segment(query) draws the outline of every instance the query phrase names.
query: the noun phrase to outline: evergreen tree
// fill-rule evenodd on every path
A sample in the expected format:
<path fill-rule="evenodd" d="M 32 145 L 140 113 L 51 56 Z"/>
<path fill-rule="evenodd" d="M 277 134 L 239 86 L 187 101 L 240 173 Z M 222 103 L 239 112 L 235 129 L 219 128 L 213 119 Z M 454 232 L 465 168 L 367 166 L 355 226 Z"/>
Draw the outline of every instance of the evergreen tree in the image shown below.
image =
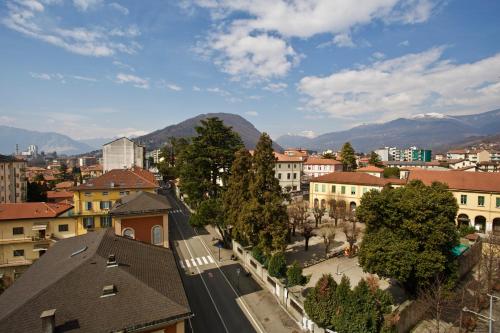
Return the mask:
<path fill-rule="evenodd" d="M 336 294 L 337 284 L 331 275 L 324 274 L 318 281 L 313 289 L 310 290 L 307 295 L 304 304 L 304 308 L 308 316 L 318 325 L 325 328 L 331 328 L 331 320 L 337 307 L 336 306 Z"/>
<path fill-rule="evenodd" d="M 249 244 L 251 240 L 249 235 L 252 231 L 247 229 L 248 225 L 244 223 L 244 217 L 242 213 L 242 208 L 247 204 L 251 197 L 249 188 L 252 180 L 252 172 L 251 174 L 252 163 L 251 156 L 246 149 L 240 149 L 236 154 L 234 161 L 231 168 L 231 173 L 228 180 L 228 186 L 222 197 L 224 216 L 224 222 L 225 226 L 232 225 L 232 236 L 239 242 L 245 244 Z"/>
<path fill-rule="evenodd" d="M 299 263 L 295 260 L 288 268 L 286 273 L 287 277 L 287 284 L 289 287 L 297 285 L 301 285 L 305 283 L 306 278 L 302 275 L 303 270 Z"/>
<path fill-rule="evenodd" d="M 343 166 L 344 171 L 354 171 L 358 168 L 357 167 L 355 152 L 352 146 L 349 142 L 346 142 L 343 146 L 340 155 Z"/>
<path fill-rule="evenodd" d="M 367 162 L 371 165 L 377 166 L 378 167 L 382 166 L 381 160 L 379 155 L 373 151 L 370 154 L 369 161 Z"/>
<path fill-rule="evenodd" d="M 285 256 L 283 252 L 278 252 L 273 255 L 269 261 L 268 269 L 269 275 L 273 276 L 274 277 L 281 278 L 285 276 L 286 274 L 287 269 Z"/>

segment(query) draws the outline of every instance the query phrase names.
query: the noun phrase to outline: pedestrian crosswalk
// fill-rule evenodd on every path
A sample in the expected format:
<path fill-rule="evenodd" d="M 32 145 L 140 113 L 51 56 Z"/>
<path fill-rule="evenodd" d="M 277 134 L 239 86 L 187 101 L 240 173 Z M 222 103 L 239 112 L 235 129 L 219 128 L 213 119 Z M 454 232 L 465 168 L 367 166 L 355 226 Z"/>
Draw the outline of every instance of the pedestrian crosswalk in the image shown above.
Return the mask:
<path fill-rule="evenodd" d="M 181 267 L 184 269 L 188 268 L 201 266 L 210 264 L 215 262 L 211 255 L 207 255 L 209 256 L 204 256 L 200 257 L 187 259 L 181 260 L 179 262 Z"/>

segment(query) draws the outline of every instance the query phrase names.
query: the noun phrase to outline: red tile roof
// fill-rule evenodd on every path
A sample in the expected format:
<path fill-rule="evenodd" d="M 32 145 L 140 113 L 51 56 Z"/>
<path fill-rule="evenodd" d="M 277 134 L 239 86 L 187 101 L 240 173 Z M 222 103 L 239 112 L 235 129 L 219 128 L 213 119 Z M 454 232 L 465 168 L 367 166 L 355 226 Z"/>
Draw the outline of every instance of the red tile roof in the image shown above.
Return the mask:
<path fill-rule="evenodd" d="M 74 193 L 70 191 L 47 191 L 47 198 L 50 199 L 60 198 L 73 199 L 73 195 Z"/>
<path fill-rule="evenodd" d="M 118 169 L 112 170 L 98 177 L 89 180 L 85 183 L 71 189 L 73 190 L 78 191 L 113 189 L 115 188 L 120 189 L 146 189 L 157 188 L 158 184 L 153 174 L 141 168 L 135 168 L 133 169 Z"/>
<path fill-rule="evenodd" d="M 55 186 L 55 188 L 60 189 L 66 189 L 70 188 L 74 186 L 74 182 L 72 181 L 62 181 L 64 182 L 57 183 Z"/>
<path fill-rule="evenodd" d="M 309 157 L 305 163 L 303 164 L 306 165 L 339 165 L 343 164 L 341 162 L 334 159 L 327 159 L 323 158 Z"/>
<path fill-rule="evenodd" d="M 54 218 L 74 207 L 70 204 L 58 203 L 32 202 L 27 203 L 20 203 L 4 204 L 0 204 L 0 220 L 32 219 L 41 218 Z"/>
<path fill-rule="evenodd" d="M 417 170 L 412 170 L 409 174 L 408 180 L 421 180 L 424 184 L 429 185 L 435 182 L 439 182 L 446 183 L 450 189 L 472 191 L 487 192 L 500 193 L 500 173 L 489 173 L 458 171 L 451 172 L 447 171 Z"/>
<path fill-rule="evenodd" d="M 311 179 L 311 182 L 326 183 L 337 183 L 351 185 L 365 185 L 378 186 L 382 187 L 388 184 L 405 184 L 407 180 L 395 178 L 381 178 L 374 176 L 361 172 L 358 173 L 354 172 L 335 172 L 329 174 L 318 177 Z"/>
<path fill-rule="evenodd" d="M 368 166 L 360 168 L 355 171 L 360 172 L 376 172 L 381 173 L 385 170 L 382 168 L 380 168 L 373 165 L 368 165 Z"/>
<path fill-rule="evenodd" d="M 304 161 L 304 157 L 300 156 L 290 156 L 283 154 L 275 152 L 274 153 L 275 157 L 277 158 L 277 162 L 302 162 Z"/>

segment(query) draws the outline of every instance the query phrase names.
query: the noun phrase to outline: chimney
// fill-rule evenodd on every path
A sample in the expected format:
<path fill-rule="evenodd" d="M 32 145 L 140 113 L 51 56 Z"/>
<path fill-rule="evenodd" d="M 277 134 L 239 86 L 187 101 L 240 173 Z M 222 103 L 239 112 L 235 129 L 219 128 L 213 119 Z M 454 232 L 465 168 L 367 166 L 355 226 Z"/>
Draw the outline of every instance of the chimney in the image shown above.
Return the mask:
<path fill-rule="evenodd" d="M 42 333 L 54 333 L 55 331 L 55 315 L 56 309 L 49 309 L 51 310 L 47 310 L 43 311 L 40 317 L 42 321 Z"/>

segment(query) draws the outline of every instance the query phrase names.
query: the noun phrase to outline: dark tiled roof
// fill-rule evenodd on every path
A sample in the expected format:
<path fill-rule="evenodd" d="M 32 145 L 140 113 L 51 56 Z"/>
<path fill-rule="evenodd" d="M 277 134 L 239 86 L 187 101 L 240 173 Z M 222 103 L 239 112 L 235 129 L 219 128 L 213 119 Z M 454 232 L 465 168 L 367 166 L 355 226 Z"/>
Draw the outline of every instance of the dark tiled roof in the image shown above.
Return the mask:
<path fill-rule="evenodd" d="M 153 174 L 141 168 L 135 168 L 131 169 L 114 169 L 98 177 L 90 179 L 85 183 L 71 189 L 79 192 L 80 191 L 115 189 L 146 189 L 157 188 L 158 184 Z"/>
<path fill-rule="evenodd" d="M 113 215 L 132 215 L 149 213 L 160 212 L 166 213 L 172 207 L 170 203 L 166 197 L 157 194 L 146 192 L 142 192 L 135 193 L 122 198 L 121 200 L 116 202 L 114 206 L 110 212 Z"/>
<path fill-rule="evenodd" d="M 77 332 L 109 332 L 144 327 L 156 323 L 181 320 L 191 314 L 179 273 L 171 250 L 114 235 L 112 228 L 58 241 L 43 257 L 38 260 L 10 287 L 0 297 L 0 332 L 41 332 L 40 314 L 46 310 L 55 309 L 56 332 L 66 331 Z M 114 284 L 117 290 L 116 295 L 101 298 L 103 286 Z M 105 267 L 109 254 L 115 254 L 119 267 Z M 71 256 L 75 252 L 83 249 L 81 253 Z"/>

